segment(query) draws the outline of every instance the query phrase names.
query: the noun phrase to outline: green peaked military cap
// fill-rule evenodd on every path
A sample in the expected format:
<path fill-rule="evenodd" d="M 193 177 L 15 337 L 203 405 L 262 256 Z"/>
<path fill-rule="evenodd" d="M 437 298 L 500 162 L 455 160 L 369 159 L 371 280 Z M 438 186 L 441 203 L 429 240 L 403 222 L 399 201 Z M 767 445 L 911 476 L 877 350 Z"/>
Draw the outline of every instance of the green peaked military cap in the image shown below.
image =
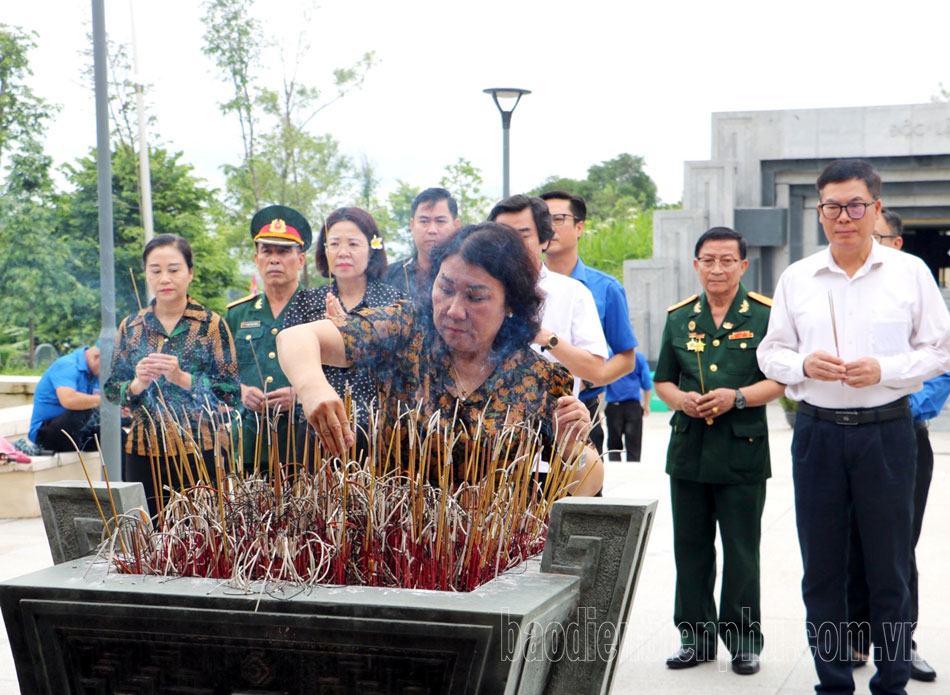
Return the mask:
<path fill-rule="evenodd" d="M 279 205 L 273 205 L 262 209 L 255 214 L 251 222 L 251 236 L 253 241 L 277 245 L 300 245 L 305 250 L 309 249 L 312 238 L 312 230 L 306 219 L 298 212 L 290 207 Z"/>

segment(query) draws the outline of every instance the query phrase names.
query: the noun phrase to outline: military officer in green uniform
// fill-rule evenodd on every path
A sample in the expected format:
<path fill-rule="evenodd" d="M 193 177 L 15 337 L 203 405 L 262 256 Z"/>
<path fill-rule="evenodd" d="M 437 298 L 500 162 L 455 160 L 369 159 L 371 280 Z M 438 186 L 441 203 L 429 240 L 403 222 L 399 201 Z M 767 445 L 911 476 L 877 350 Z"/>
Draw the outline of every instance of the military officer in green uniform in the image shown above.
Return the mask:
<path fill-rule="evenodd" d="M 269 447 L 276 435 L 280 461 L 301 460 L 306 423 L 295 423 L 294 442 L 290 458 L 287 454 L 289 412 L 294 404 L 293 390 L 280 368 L 276 351 L 276 337 L 283 324 L 285 310 L 299 289 L 299 274 L 305 263 L 305 252 L 310 246 L 312 233 L 309 223 L 300 213 L 288 207 L 276 205 L 261 209 L 251 220 L 251 236 L 255 246 L 254 261 L 262 281 L 263 293 L 242 298 L 228 305 L 226 319 L 235 341 L 241 382 L 244 466 L 250 471 L 257 461 L 266 473 Z M 265 427 L 267 422 L 276 423 L 276 431 Z"/>
<path fill-rule="evenodd" d="M 716 659 L 717 636 L 722 638 L 732 656 L 732 669 L 739 674 L 757 673 L 763 640 L 760 623 L 759 553 L 760 526 L 770 462 L 765 403 L 781 395 L 785 387 L 764 377 L 757 365 L 756 348 L 767 330 L 771 301 L 766 297 L 746 290 L 739 281 L 748 266 L 745 240 L 736 232 L 723 226 L 707 230 L 696 243 L 694 267 L 705 291 L 669 308 L 655 374 L 655 393 L 674 411 L 666 471 L 670 476 L 676 570 L 674 620 L 681 637 L 681 649 L 665 663 L 672 669 L 685 668 Z M 723 545 L 723 575 L 718 617 L 713 593 L 716 573 L 715 541 L 717 521 Z"/>

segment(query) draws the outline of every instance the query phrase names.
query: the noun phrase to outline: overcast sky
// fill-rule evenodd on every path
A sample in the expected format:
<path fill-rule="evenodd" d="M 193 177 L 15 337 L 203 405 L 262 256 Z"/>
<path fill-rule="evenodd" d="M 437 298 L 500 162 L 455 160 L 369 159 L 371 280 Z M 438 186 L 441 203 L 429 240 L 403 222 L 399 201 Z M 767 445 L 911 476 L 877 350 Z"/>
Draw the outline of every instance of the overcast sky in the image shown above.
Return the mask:
<path fill-rule="evenodd" d="M 495 198 L 501 191 L 501 122 L 485 87 L 510 86 L 531 89 L 514 113 L 511 134 L 512 192 L 534 187 L 551 174 L 582 179 L 588 166 L 626 152 L 643 156 L 665 202 L 681 198 L 683 161 L 708 159 L 712 112 L 919 103 L 928 101 L 950 78 L 946 31 L 950 21 L 949 3 L 925 1 L 842 3 L 831 0 L 784 2 L 641 2 L 485 0 L 475 3 L 441 1 L 328 0 L 314 12 L 309 31 L 314 45 L 298 76 L 303 83 L 328 87 L 331 69 L 351 64 L 367 50 L 375 51 L 380 64 L 370 72 L 363 87 L 316 117 L 312 131 L 332 133 L 352 157 L 369 156 L 388 191 L 400 177 L 419 187 L 437 184 L 444 166 L 463 155 L 483 170 L 486 194 Z M 240 137 L 236 118 L 222 116 L 217 105 L 229 95 L 210 61 L 201 53 L 203 28 L 199 0 L 134 1 L 141 71 L 153 88 L 149 98 L 159 137 L 214 186 L 221 186 L 220 165 L 239 162 Z M 5 1 L 0 21 L 39 32 L 39 47 L 31 56 L 36 93 L 64 107 L 49 131 L 48 150 L 59 164 L 86 153 L 95 141 L 93 97 L 80 73 L 92 4 L 80 0 Z M 258 8 L 269 32 L 293 46 L 303 24 L 297 0 L 269 0 Z M 115 41 L 129 41 L 129 0 L 106 0 L 107 30 Z M 276 51 L 270 51 L 264 82 L 278 89 L 281 69 Z"/>

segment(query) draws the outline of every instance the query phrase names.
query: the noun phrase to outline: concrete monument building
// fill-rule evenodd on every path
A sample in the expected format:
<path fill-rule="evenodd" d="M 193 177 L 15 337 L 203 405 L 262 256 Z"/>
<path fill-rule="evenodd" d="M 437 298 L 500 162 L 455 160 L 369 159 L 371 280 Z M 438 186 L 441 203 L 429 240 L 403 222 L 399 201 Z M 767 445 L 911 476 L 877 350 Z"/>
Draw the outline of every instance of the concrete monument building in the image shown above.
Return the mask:
<path fill-rule="evenodd" d="M 827 245 L 818 218 L 815 181 L 822 168 L 835 158 L 864 157 L 883 175 L 883 204 L 899 213 L 904 221 L 904 249 L 923 258 L 944 288 L 948 286 L 950 258 L 950 103 L 930 103 L 898 106 L 715 113 L 712 117 L 712 159 L 685 163 L 682 209 L 657 211 L 654 217 L 654 259 L 624 262 L 624 278 L 635 330 L 648 358 L 655 361 L 668 305 L 699 290 L 691 268 L 694 244 L 700 235 L 711 226 L 729 226 L 743 234 L 749 245 L 750 266 L 742 281 L 748 288 L 771 296 L 777 279 L 786 266 Z"/>

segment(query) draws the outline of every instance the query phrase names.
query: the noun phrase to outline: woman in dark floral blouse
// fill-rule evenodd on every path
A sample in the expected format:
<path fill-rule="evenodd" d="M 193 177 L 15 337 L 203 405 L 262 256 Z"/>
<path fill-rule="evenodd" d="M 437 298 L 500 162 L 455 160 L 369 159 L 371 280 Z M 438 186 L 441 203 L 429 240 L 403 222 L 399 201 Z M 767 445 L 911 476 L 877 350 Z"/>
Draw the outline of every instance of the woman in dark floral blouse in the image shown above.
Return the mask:
<path fill-rule="evenodd" d="M 315 247 L 315 263 L 322 276 L 330 278 L 330 285 L 299 291 L 286 310 L 284 328 L 330 317 L 352 315 L 365 308 L 389 306 L 407 297 L 402 291 L 380 281 L 387 268 L 386 251 L 375 220 L 367 211 L 357 207 L 344 207 L 336 210 L 329 215 L 319 233 Z M 357 409 L 356 424 L 358 431 L 365 430 L 366 408 L 377 396 L 375 382 L 367 370 L 358 366 L 344 368 L 327 366 L 324 371 L 327 379 L 336 392 L 342 396 L 349 387 Z"/>
<path fill-rule="evenodd" d="M 146 246 L 143 255 L 146 280 L 155 297 L 149 306 L 123 320 L 118 331 L 110 376 L 103 389 L 109 401 L 131 408 L 132 426 L 126 440 L 125 481 L 142 482 L 152 515 L 157 510 L 151 459 L 162 461 L 162 474 L 173 473 L 172 485 L 187 484 L 190 480 L 178 481 L 174 459 L 179 452 L 173 445 L 175 431 L 187 445 L 188 463 L 195 472 L 192 449 L 201 451 L 210 474 L 214 475 L 215 433 L 212 428 L 212 415 L 220 423 L 218 405 L 235 406 L 241 397 L 234 345 L 225 321 L 189 297 L 188 289 L 193 278 L 192 251 L 186 239 L 170 234 L 162 234 L 153 238 Z M 166 467 L 165 452 L 172 460 Z M 227 444 L 227 434 L 220 437 Z"/>
<path fill-rule="evenodd" d="M 277 337 L 280 365 L 295 388 L 305 412 L 327 450 L 338 456 L 355 440 L 340 398 L 317 365 L 364 366 L 373 373 L 389 421 L 409 409 L 417 410 L 424 421 L 439 413 L 445 422 L 455 420 L 471 433 L 478 421 L 489 436 L 508 423 L 527 423 L 539 429 L 545 445 L 559 444 L 564 449 L 584 448 L 587 462 L 573 473 L 579 484 L 573 494 L 590 495 L 600 490 L 603 478 L 602 462 L 580 433 L 590 421 L 585 405 L 571 395 L 572 377 L 562 366 L 539 358 L 529 345 L 539 326 L 538 312 L 542 300 L 536 290 L 536 273 L 516 232 L 495 222 L 468 226 L 432 251 L 431 300 L 415 308 L 407 300 L 390 307 L 363 310 L 352 316 L 339 317 L 286 329 Z"/>

